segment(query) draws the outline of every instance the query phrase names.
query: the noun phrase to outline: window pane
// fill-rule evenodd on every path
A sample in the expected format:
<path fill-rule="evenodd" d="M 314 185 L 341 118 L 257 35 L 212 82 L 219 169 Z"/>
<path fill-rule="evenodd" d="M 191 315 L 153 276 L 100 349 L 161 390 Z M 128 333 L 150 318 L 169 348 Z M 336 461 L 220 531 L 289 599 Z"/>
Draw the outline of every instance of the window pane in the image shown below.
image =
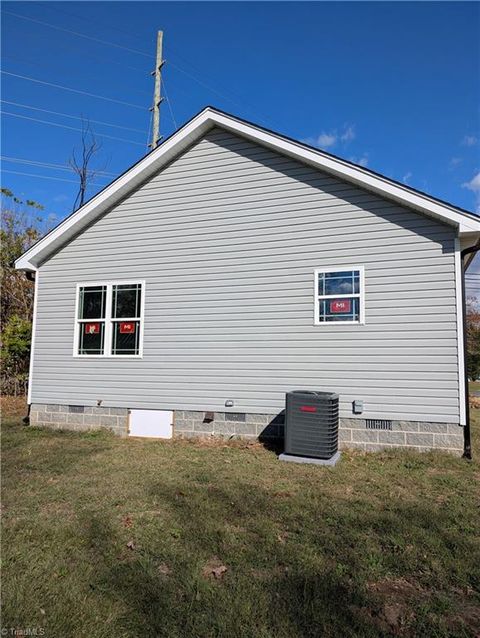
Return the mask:
<path fill-rule="evenodd" d="M 360 299 L 355 297 L 353 298 L 324 299 L 319 301 L 319 321 L 324 322 L 347 321 L 359 321 L 360 313 Z"/>
<path fill-rule="evenodd" d="M 325 273 L 318 273 L 318 295 L 321 296 L 325 295 Z"/>
<path fill-rule="evenodd" d="M 106 286 L 88 286 L 80 288 L 79 297 L 79 319 L 103 319 L 105 316 L 106 292 Z"/>
<path fill-rule="evenodd" d="M 112 317 L 117 318 L 131 318 L 140 317 L 141 299 L 141 284 L 126 284 L 124 285 L 114 285 L 112 295 Z"/>
<path fill-rule="evenodd" d="M 79 340 L 78 353 L 82 355 L 102 355 L 104 351 L 104 332 L 105 326 L 104 322 L 81 322 L 79 325 Z"/>
<path fill-rule="evenodd" d="M 354 294 L 359 294 L 359 271 L 344 271 L 340 272 L 323 273 L 324 280 L 322 283 L 321 290 L 319 284 L 319 295 L 331 295 Z"/>
<path fill-rule="evenodd" d="M 140 321 L 119 321 L 112 324 L 113 331 L 112 354 L 117 355 L 139 355 L 139 349 Z"/>

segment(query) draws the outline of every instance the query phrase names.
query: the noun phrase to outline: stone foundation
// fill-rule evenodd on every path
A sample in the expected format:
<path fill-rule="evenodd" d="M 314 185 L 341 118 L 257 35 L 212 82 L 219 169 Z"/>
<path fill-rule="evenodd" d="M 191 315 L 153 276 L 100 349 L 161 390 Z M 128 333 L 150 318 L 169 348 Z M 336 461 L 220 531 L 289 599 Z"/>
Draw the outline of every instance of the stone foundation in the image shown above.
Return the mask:
<path fill-rule="evenodd" d="M 43 426 L 58 429 L 66 429 L 78 431 L 84 431 L 103 428 L 108 429 L 120 436 L 126 436 L 128 432 L 128 408 L 122 408 L 97 407 L 51 404 L 36 404 L 31 404 L 30 417 L 30 424 L 34 426 Z"/>
<path fill-rule="evenodd" d="M 215 412 L 212 419 L 207 416 L 209 412 L 187 411 L 176 410 L 174 418 L 174 435 L 188 438 L 213 436 L 226 437 L 234 437 L 250 439 L 282 439 L 284 435 L 284 414 L 275 415 L 248 413 L 233 413 Z"/>
<path fill-rule="evenodd" d="M 391 429 L 386 430 L 380 429 L 367 429 L 366 419 L 351 419 L 345 418 L 340 420 L 339 435 L 339 445 L 340 449 L 354 448 L 366 451 L 377 451 L 394 447 L 413 449 L 423 452 L 434 449 L 438 449 L 458 454 L 463 453 L 464 442 L 463 427 L 455 424 L 450 424 L 430 422 L 404 421 L 391 421 Z"/>
<path fill-rule="evenodd" d="M 463 427 L 453 424 L 407 421 L 388 421 L 388 429 L 378 429 L 374 426 L 368 428 L 366 419 L 341 418 L 339 430 L 339 449 L 353 448 L 365 451 L 377 451 L 399 447 L 424 451 L 439 449 L 459 455 L 463 452 Z M 176 410 L 174 414 L 174 436 L 187 438 L 216 436 L 255 439 L 266 442 L 277 439 L 282 439 L 284 435 L 284 413 L 273 414 L 209 412 Z M 80 431 L 102 428 L 110 429 L 117 435 L 124 436 L 128 435 L 128 409 L 122 408 L 97 407 L 50 404 L 31 404 L 30 421 L 32 425 Z"/>
<path fill-rule="evenodd" d="M 463 427 L 453 424 L 407 421 L 391 421 L 391 430 L 367 428 L 367 420 L 361 418 L 355 419 L 341 418 L 339 426 L 339 449 L 355 448 L 367 451 L 377 451 L 397 447 L 428 451 L 434 449 L 439 449 L 458 454 L 463 453 Z M 191 411 L 175 411 L 174 431 L 176 436 L 191 437 L 214 436 L 250 438 L 265 441 L 272 438 L 282 439 L 284 435 L 284 414 L 272 415 L 244 413 L 214 413 L 213 420 L 205 419 L 205 412 Z"/>

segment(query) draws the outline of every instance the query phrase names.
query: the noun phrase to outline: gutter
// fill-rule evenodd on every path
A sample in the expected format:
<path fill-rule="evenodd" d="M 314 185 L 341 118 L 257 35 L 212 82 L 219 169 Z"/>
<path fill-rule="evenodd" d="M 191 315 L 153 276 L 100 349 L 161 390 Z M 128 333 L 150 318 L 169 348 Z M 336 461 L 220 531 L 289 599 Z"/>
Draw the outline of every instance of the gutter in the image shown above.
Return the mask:
<path fill-rule="evenodd" d="M 467 255 L 477 253 L 480 249 L 480 240 L 475 245 L 461 251 L 461 265 L 462 273 L 461 282 L 463 331 L 464 335 L 463 343 L 464 353 L 464 366 L 465 388 L 465 412 L 466 420 L 464 430 L 464 451 L 462 457 L 468 459 L 472 459 L 471 439 L 470 416 L 469 393 L 467 366 L 467 329 L 466 306 L 465 279 L 465 274 L 468 263 L 466 266 L 464 260 Z"/>

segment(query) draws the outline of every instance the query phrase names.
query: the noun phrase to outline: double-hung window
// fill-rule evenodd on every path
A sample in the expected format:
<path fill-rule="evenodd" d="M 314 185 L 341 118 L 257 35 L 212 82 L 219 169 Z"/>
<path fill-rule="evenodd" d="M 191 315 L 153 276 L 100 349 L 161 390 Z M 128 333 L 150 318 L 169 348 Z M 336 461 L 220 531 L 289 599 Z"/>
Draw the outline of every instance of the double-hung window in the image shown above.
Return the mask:
<path fill-rule="evenodd" d="M 142 355 L 143 324 L 144 282 L 111 282 L 113 283 L 81 284 L 77 286 L 77 302 L 74 352 L 75 356 L 129 356 L 138 357 Z"/>
<path fill-rule="evenodd" d="M 314 295 L 315 311 L 315 324 L 336 323 L 353 323 L 360 324 L 364 323 L 364 270 L 361 266 L 352 268 L 319 269 L 315 271 Z"/>

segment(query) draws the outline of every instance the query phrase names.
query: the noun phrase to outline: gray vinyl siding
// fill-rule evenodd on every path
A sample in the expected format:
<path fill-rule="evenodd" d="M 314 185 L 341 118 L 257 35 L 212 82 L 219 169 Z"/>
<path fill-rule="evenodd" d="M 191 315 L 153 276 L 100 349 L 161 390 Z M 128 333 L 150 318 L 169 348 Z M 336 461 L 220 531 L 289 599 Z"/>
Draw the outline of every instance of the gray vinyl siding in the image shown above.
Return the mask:
<path fill-rule="evenodd" d="M 223 411 L 226 399 L 235 400 L 234 411 L 276 413 L 284 407 L 284 392 L 298 388 L 334 390 L 340 394 L 342 417 L 352 416 L 351 401 L 362 398 L 366 407 L 362 417 L 459 422 L 459 395 L 454 252 L 454 229 L 240 138 L 216 129 L 47 260 L 40 268 L 31 402 L 91 405 L 102 399 L 104 406 L 139 408 L 209 410 Z M 133 279 L 146 280 L 144 359 L 82 359 L 72 357 L 76 283 Z M 365 266 L 365 325 L 314 325 L 313 278 L 316 267 Z"/>

